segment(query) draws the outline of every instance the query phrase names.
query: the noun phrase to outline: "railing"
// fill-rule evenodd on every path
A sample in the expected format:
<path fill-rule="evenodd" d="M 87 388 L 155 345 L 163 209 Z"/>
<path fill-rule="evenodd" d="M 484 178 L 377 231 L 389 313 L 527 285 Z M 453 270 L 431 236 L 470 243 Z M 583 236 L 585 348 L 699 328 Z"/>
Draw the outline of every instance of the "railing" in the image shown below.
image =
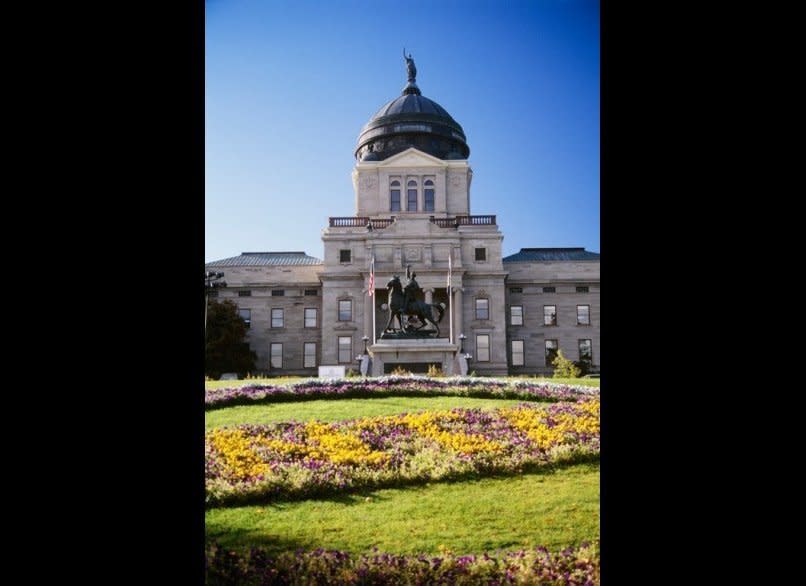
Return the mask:
<path fill-rule="evenodd" d="M 431 217 L 431 222 L 442 228 L 454 228 L 460 226 L 469 226 L 496 225 L 496 215 L 460 215 L 453 218 L 437 218 Z M 394 217 L 386 219 L 371 219 L 368 217 L 359 216 L 355 217 L 329 217 L 329 227 L 366 227 L 371 226 L 372 229 L 382 229 L 387 227 L 394 221 Z"/>
<path fill-rule="evenodd" d="M 369 217 L 329 217 L 329 227 L 365 227 L 369 221 Z"/>
<path fill-rule="evenodd" d="M 432 218 L 432 221 L 438 226 L 444 228 L 450 228 L 465 225 L 496 225 L 496 215 L 468 215 L 466 216 L 457 216 L 454 218 Z"/>
<path fill-rule="evenodd" d="M 387 227 L 394 221 L 394 217 L 386 219 L 371 219 L 368 217 L 329 217 L 329 227 L 367 227 L 371 225 L 372 229 L 382 229 Z"/>

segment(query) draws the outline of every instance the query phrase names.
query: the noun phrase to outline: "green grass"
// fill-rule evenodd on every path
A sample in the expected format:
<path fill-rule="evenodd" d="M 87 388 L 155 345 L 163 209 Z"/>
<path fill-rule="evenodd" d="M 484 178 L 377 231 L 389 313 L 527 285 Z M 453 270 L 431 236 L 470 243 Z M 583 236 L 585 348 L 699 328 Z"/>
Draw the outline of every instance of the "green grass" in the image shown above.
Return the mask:
<path fill-rule="evenodd" d="M 576 465 L 551 471 L 506 478 L 492 478 L 426 486 L 368 491 L 326 499 L 243 507 L 210 509 L 206 514 L 206 537 L 230 548 L 245 550 L 252 546 L 264 547 L 274 554 L 299 548 L 314 549 L 320 547 L 366 554 L 374 545 L 383 551 L 401 554 L 437 553 L 444 547 L 458 554 L 478 553 L 500 549 L 517 549 L 542 545 L 555 549 L 599 539 L 599 467 L 598 463 Z"/>
<path fill-rule="evenodd" d="M 264 424 L 289 420 L 306 421 L 313 419 L 330 422 L 372 416 L 381 416 L 430 409 L 434 410 L 449 409 L 456 407 L 491 409 L 519 404 L 520 400 L 500 399 L 487 399 L 466 397 L 439 396 L 435 397 L 393 397 L 358 399 L 322 400 L 269 404 L 236 406 L 205 412 L 205 426 L 208 431 L 217 427 L 232 426 L 242 424 Z"/>
<path fill-rule="evenodd" d="M 284 385 L 291 384 L 305 380 L 309 377 L 301 377 L 289 376 L 287 377 L 263 378 L 262 379 L 218 381 L 205 381 L 205 389 L 208 390 L 222 388 L 232 388 L 254 384 L 265 385 Z M 541 382 L 553 382 L 563 384 L 567 384 L 597 387 L 600 387 L 600 379 L 572 378 L 553 378 L 537 377 L 533 378 L 525 377 L 510 377 L 514 380 L 529 380 Z"/>

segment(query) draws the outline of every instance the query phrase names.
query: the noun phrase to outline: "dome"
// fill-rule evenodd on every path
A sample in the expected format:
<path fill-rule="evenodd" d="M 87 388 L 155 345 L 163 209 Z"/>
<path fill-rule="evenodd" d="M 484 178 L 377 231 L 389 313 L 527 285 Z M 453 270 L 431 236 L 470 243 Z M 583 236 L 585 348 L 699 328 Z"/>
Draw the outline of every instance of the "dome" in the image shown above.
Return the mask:
<path fill-rule="evenodd" d="M 355 152 L 356 158 L 361 161 L 373 161 L 382 160 L 412 147 L 444 160 L 451 159 L 467 159 L 470 151 L 462 128 L 441 105 L 422 95 L 415 78 L 416 72 L 411 61 L 408 82 L 401 95 L 387 103 L 378 110 L 361 130 Z"/>

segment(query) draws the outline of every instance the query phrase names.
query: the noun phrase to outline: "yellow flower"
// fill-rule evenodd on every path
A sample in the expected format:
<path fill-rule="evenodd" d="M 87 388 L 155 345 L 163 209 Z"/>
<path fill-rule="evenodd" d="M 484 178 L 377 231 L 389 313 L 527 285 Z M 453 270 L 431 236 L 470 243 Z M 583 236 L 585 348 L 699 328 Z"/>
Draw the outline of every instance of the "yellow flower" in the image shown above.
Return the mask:
<path fill-rule="evenodd" d="M 251 441 L 241 429 L 217 429 L 208 434 L 208 440 L 219 453 L 225 469 L 233 476 L 239 479 L 249 479 L 269 472 L 270 468 L 255 452 L 252 448 Z"/>

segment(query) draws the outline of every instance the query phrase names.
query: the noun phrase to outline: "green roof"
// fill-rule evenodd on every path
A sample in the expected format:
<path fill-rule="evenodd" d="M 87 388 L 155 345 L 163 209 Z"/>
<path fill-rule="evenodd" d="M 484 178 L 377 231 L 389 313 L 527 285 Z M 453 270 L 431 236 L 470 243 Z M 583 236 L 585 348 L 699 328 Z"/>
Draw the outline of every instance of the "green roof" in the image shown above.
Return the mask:
<path fill-rule="evenodd" d="M 504 263 L 509 262 L 559 261 L 600 261 L 600 254 L 587 251 L 583 248 L 522 248 L 519 252 L 508 256 L 502 259 Z"/>
<path fill-rule="evenodd" d="M 238 256 L 210 262 L 204 266 L 210 268 L 217 267 L 258 266 L 287 266 L 316 265 L 323 264 L 321 260 L 317 258 L 309 256 L 304 252 L 244 252 Z"/>

